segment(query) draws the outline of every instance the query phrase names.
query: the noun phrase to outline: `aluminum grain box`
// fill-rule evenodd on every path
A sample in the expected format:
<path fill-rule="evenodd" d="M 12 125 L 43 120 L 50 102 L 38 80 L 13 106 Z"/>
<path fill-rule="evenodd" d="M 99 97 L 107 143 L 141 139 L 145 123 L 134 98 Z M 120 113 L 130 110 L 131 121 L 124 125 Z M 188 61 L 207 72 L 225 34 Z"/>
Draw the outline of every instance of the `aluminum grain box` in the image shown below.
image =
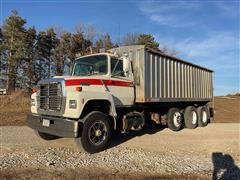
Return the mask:
<path fill-rule="evenodd" d="M 171 102 L 200 101 L 212 101 L 213 97 L 213 71 L 208 69 L 188 62 L 175 57 L 170 56 L 149 48 L 147 48 L 143 45 L 134 45 L 132 46 L 123 46 L 118 48 L 114 48 L 110 50 L 112 53 L 116 53 L 120 56 L 128 56 L 132 63 L 134 76 L 136 96 L 135 102 Z"/>

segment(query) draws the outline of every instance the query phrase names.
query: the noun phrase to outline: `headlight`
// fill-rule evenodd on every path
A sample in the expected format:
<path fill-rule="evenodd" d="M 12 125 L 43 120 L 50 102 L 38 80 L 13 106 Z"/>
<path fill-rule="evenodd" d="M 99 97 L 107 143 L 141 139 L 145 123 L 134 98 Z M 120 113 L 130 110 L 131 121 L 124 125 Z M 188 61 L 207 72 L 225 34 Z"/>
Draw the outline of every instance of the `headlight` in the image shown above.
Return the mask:
<path fill-rule="evenodd" d="M 77 101 L 75 100 L 69 100 L 69 108 L 72 109 L 76 109 L 77 107 Z"/>
<path fill-rule="evenodd" d="M 31 106 L 35 106 L 35 99 L 31 99 Z"/>

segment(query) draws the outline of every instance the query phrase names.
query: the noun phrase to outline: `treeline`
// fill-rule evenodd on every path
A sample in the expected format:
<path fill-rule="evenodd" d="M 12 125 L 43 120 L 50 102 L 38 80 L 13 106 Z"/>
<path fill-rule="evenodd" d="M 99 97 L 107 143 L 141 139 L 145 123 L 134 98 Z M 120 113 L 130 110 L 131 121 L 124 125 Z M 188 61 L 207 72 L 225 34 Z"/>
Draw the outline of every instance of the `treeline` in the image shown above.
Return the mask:
<path fill-rule="evenodd" d="M 125 45 L 142 44 L 155 49 L 172 54 L 174 55 L 175 51 L 169 52 L 167 48 L 159 49 L 159 43 L 155 41 L 153 36 L 148 34 L 130 33 L 127 34 L 121 38 L 122 44 L 114 43 L 108 33 L 99 33 L 94 26 L 81 24 L 77 25 L 74 32 L 68 32 L 55 28 L 50 27 L 45 31 L 37 31 L 34 27 L 26 28 L 27 21 L 24 19 L 14 10 L 9 17 L 6 18 L 3 24 L 0 28 L 0 76 L 1 76 L 0 80 L 5 81 L 7 91 L 9 94 L 17 88 L 30 89 L 40 80 L 46 78 L 56 75 L 63 75 L 65 69 L 69 68 L 75 58 L 90 53 L 96 53 L 103 48 L 106 50 L 121 45 Z"/>

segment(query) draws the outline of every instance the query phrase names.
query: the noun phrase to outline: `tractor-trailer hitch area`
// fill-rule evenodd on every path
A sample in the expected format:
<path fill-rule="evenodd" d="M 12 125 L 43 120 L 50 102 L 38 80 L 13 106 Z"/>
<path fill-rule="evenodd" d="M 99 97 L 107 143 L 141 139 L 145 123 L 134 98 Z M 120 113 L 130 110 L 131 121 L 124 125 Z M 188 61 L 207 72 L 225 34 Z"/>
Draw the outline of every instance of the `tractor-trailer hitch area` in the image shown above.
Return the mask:
<path fill-rule="evenodd" d="M 28 114 L 27 119 L 27 125 L 36 131 L 48 134 L 60 137 L 70 138 L 74 138 L 78 137 L 79 133 L 79 122 L 77 121 L 64 118 L 60 117 L 54 117 L 31 114 Z"/>

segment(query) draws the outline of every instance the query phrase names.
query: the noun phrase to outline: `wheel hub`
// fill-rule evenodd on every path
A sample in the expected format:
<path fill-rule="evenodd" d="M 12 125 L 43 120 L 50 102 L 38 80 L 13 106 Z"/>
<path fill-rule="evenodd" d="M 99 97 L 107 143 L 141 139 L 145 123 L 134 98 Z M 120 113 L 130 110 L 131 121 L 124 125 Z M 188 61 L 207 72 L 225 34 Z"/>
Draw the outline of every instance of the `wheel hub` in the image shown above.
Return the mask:
<path fill-rule="evenodd" d="M 98 130 L 95 131 L 95 135 L 98 137 L 100 137 L 102 135 L 102 131 L 98 129 Z"/>
<path fill-rule="evenodd" d="M 193 111 L 192 114 L 192 124 L 196 124 L 197 122 L 197 116 L 196 112 Z"/>
<path fill-rule="evenodd" d="M 99 120 L 99 121 L 94 122 L 90 127 L 88 133 L 88 137 L 90 142 L 95 145 L 99 145 L 104 142 L 107 136 L 107 128 L 105 124 Z"/>
<path fill-rule="evenodd" d="M 174 115 L 173 120 L 174 125 L 177 127 L 179 127 L 181 124 L 181 114 L 178 112 L 177 111 Z"/>
<path fill-rule="evenodd" d="M 206 111 L 203 111 L 202 119 L 203 123 L 206 123 L 207 121 L 207 115 Z"/>

